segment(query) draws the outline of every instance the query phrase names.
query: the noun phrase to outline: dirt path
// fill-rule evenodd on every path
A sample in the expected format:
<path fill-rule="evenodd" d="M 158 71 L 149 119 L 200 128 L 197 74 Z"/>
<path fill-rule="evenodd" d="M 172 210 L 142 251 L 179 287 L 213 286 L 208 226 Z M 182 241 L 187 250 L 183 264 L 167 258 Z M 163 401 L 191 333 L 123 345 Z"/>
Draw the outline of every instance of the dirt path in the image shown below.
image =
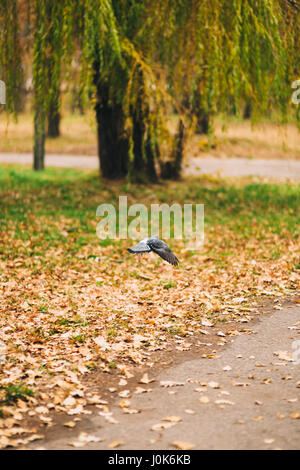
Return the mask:
<path fill-rule="evenodd" d="M 119 422 L 113 425 L 107 422 L 104 415 L 99 415 L 100 410 L 88 417 L 85 430 L 88 434 L 104 440 L 86 445 L 84 449 L 107 449 L 109 444 L 114 441 L 123 441 L 119 449 L 174 449 L 173 441 L 183 441 L 194 445 L 196 449 L 300 449 L 300 343 L 293 349 L 293 341 L 300 341 L 300 305 L 289 305 L 280 310 L 276 310 L 263 316 L 255 323 L 251 333 L 234 337 L 231 344 L 218 349 L 219 357 L 210 359 L 200 357 L 196 359 L 184 361 L 178 365 L 166 369 L 155 376 L 155 370 L 148 375 L 156 380 L 148 384 L 136 384 L 149 392 L 139 394 L 133 393 L 127 398 L 130 402 L 130 409 L 141 410 L 136 414 L 125 413 L 118 403 L 125 398 L 118 398 L 110 410 L 110 417 Z M 43 441 L 40 445 L 36 444 L 33 448 L 43 447 L 49 449 L 71 449 L 71 443 L 77 440 L 67 428 L 63 438 Z M 152 425 L 166 425 L 171 427 L 163 430 L 151 430 Z M 169 381 L 168 387 L 162 386 L 161 382 Z M 161 419 L 167 417 L 172 417 L 170 422 Z"/>
<path fill-rule="evenodd" d="M 211 157 L 209 158 L 191 158 L 184 164 L 183 171 L 184 175 L 217 174 L 224 176 L 254 176 L 284 179 L 300 180 L 300 161 L 291 160 L 269 159 L 227 158 L 222 159 L 220 158 Z M 97 169 L 99 165 L 97 156 L 81 156 L 59 155 L 50 154 L 46 156 L 46 166 L 68 167 L 94 169 Z M 9 163 L 32 164 L 32 154 L 8 154 L 0 153 L 0 163 Z"/>
<path fill-rule="evenodd" d="M 233 157 L 220 159 L 220 158 L 211 157 L 209 158 L 190 158 L 184 169 L 184 173 L 187 175 L 212 174 L 218 174 L 223 177 L 230 176 L 236 177 L 245 176 L 251 176 L 268 177 L 282 179 L 300 180 L 300 161 L 284 160 L 275 159 L 273 160 L 238 158 Z"/>

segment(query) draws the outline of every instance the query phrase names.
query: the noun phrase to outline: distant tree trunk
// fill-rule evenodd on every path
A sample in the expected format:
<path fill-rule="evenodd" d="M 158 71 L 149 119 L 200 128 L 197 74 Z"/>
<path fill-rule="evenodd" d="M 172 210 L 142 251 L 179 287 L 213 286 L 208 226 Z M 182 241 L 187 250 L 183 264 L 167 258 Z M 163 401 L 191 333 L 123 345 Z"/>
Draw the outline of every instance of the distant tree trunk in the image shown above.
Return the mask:
<path fill-rule="evenodd" d="M 59 137 L 60 133 L 60 118 L 59 105 L 60 93 L 57 89 L 55 95 L 51 101 L 49 106 L 48 117 L 48 125 L 47 136 L 51 138 L 55 138 Z"/>
<path fill-rule="evenodd" d="M 34 170 L 44 170 L 44 166 L 45 144 L 45 122 L 44 113 L 38 109 L 35 111 L 34 122 L 34 159 L 33 166 Z"/>
<path fill-rule="evenodd" d="M 155 156 L 157 153 L 157 149 L 153 149 L 150 132 L 146 130 L 145 117 L 142 111 L 142 106 L 138 104 L 138 110 L 134 113 L 133 120 L 133 146 L 134 158 L 132 172 L 132 179 L 137 182 L 145 182 L 149 181 L 153 182 L 157 182 L 157 175 L 155 167 Z"/>
<path fill-rule="evenodd" d="M 180 119 L 177 133 L 174 139 L 174 144 L 170 160 L 162 163 L 161 168 L 161 177 L 164 179 L 172 179 L 176 180 L 180 178 L 182 162 L 183 157 L 184 145 L 184 126 L 182 121 Z"/>
<path fill-rule="evenodd" d="M 228 98 L 228 105 L 229 103 L 228 110 L 228 114 L 233 116 L 237 116 L 238 112 L 237 107 L 236 100 L 235 100 L 233 95 L 230 95 Z"/>
<path fill-rule="evenodd" d="M 138 115 L 138 112 L 135 112 L 133 118 L 133 141 L 134 163 L 134 170 L 137 175 L 145 170 L 145 163 L 143 153 L 143 139 L 145 130 L 141 116 Z"/>
<path fill-rule="evenodd" d="M 109 85 L 101 80 L 99 69 L 99 63 L 95 61 L 94 66 L 94 81 L 96 88 L 96 101 L 95 108 L 97 125 L 98 147 L 98 154 L 100 167 L 103 177 L 111 179 L 119 179 L 125 177 L 128 171 L 128 163 L 129 145 L 128 138 L 125 132 L 124 112 L 121 105 L 110 100 L 109 91 Z"/>
<path fill-rule="evenodd" d="M 247 102 L 244 109 L 243 118 L 246 119 L 250 119 L 252 115 L 252 106 L 251 102 Z"/>
<path fill-rule="evenodd" d="M 210 123 L 209 114 L 199 107 L 197 107 L 197 109 L 193 111 L 195 115 L 197 120 L 196 123 L 196 134 L 208 134 L 208 132 L 210 128 Z"/>
<path fill-rule="evenodd" d="M 78 89 L 76 84 L 75 84 L 72 90 L 72 97 L 71 106 L 71 110 L 73 114 L 78 110 L 80 115 L 83 115 L 84 113 L 84 109 L 82 97 L 79 90 Z"/>
<path fill-rule="evenodd" d="M 192 113 L 196 118 L 196 125 L 195 132 L 198 134 L 208 134 L 208 133 L 210 129 L 210 116 L 208 112 L 209 111 L 204 110 L 203 106 L 201 103 L 201 96 L 200 91 L 198 88 L 194 93 L 192 107 Z"/>
<path fill-rule="evenodd" d="M 158 179 L 155 167 L 155 153 L 158 155 L 159 149 L 157 144 L 156 148 L 156 152 L 155 152 L 151 143 L 151 137 L 149 133 L 148 133 L 146 142 L 145 147 L 146 158 L 147 164 L 146 162 L 147 168 L 147 175 L 148 177 L 151 182 L 157 182 Z"/>

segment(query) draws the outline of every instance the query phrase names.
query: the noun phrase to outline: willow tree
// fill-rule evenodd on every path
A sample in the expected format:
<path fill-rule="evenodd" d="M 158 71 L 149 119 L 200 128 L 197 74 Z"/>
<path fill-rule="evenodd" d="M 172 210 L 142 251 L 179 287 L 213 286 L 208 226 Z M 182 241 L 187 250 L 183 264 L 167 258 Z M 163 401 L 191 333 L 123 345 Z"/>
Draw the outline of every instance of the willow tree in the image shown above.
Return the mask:
<path fill-rule="evenodd" d="M 178 177 L 182 158 L 184 130 L 183 124 L 195 123 L 196 129 L 207 131 L 212 127 L 213 117 L 217 112 L 239 110 L 245 103 L 250 103 L 255 116 L 279 107 L 282 113 L 286 113 L 291 93 L 290 86 L 295 73 L 294 60 L 299 64 L 299 24 L 294 0 L 172 0 L 162 2 L 158 0 L 27 0 L 0 0 L 1 12 L 5 21 L 0 23 L 1 54 L 6 76 L 11 76 L 13 81 L 9 85 L 14 96 L 21 70 L 21 54 L 11 54 L 20 50 L 18 27 L 18 5 L 25 2 L 29 5 L 32 28 L 34 101 L 34 168 L 42 169 L 44 164 L 45 122 L 52 102 L 58 112 L 57 93 L 62 75 L 67 73 L 67 67 L 62 68 L 62 57 L 67 64 L 76 54 L 82 69 L 80 88 L 95 110 L 98 134 L 99 161 L 102 175 L 109 178 L 127 177 L 142 180 L 156 180 L 159 170 L 162 175 Z M 178 128 L 174 136 L 169 129 L 170 117 L 176 111 Z"/>
<path fill-rule="evenodd" d="M 283 29 L 282 34 L 285 45 L 285 50 L 288 52 L 286 64 L 286 77 L 285 82 L 287 95 L 290 96 L 291 88 L 291 84 L 295 81 L 300 79 L 300 3 L 294 0 L 282 0 L 279 2 L 282 13 L 285 27 Z M 296 110 L 296 115 L 299 129 L 300 131 L 300 106 L 293 104 L 294 109 Z M 283 102 L 281 107 L 285 107 L 286 101 L 286 97 L 282 97 Z M 288 3 L 289 8 L 286 7 Z M 290 34 L 292 30 L 293 34 Z"/>
<path fill-rule="evenodd" d="M 0 79 L 5 82 L 6 90 L 6 103 L 5 107 L 7 112 L 17 113 L 19 104 L 21 87 L 23 80 L 23 74 L 21 58 L 22 54 L 20 35 L 20 31 L 18 19 L 18 4 L 17 0 L 1 0 L 0 3 Z"/>
<path fill-rule="evenodd" d="M 296 28 L 286 21 L 286 10 L 290 8 L 285 0 L 280 2 L 273 0 L 234 0 L 230 2 L 223 0 L 204 0 L 200 2 L 192 2 L 187 28 L 183 28 L 176 34 L 177 40 L 170 59 L 174 62 L 176 71 L 172 86 L 177 99 L 183 97 L 183 106 L 194 120 L 196 131 L 207 132 L 212 127 L 213 117 L 218 112 L 233 112 L 237 115 L 246 104 L 251 106 L 253 118 L 267 114 L 271 106 L 285 114 L 288 108 L 292 75 L 290 66 L 294 63 L 291 53 L 290 43 L 297 41 Z M 291 11 L 291 16 L 296 17 L 295 11 Z"/>
<path fill-rule="evenodd" d="M 50 112 L 58 113 L 59 102 L 57 98 L 60 84 L 60 78 L 61 62 L 63 47 L 63 24 L 66 2 L 63 0 L 35 0 L 33 13 L 34 29 L 33 68 L 34 104 L 34 170 L 41 170 L 44 168 L 45 140 L 45 129 L 47 113 Z"/>
<path fill-rule="evenodd" d="M 163 95 L 167 93 L 162 89 L 154 72 L 144 29 L 158 19 L 151 4 L 143 0 L 135 1 L 105 1 L 99 0 L 95 2 L 81 2 L 83 10 L 82 41 L 84 79 L 90 92 L 95 90 L 94 99 L 97 123 L 100 166 L 103 176 L 111 178 L 117 178 L 127 175 L 132 178 L 143 180 L 149 179 L 153 181 L 157 179 L 155 160 L 158 155 L 158 133 L 162 125 L 162 112 L 165 102 Z"/>
<path fill-rule="evenodd" d="M 120 32 L 117 27 L 115 15 L 111 2 L 99 0 L 95 2 L 81 1 L 81 16 L 83 20 L 81 26 L 81 42 L 83 65 L 82 78 L 87 91 L 92 96 L 96 115 L 98 140 L 98 149 L 100 169 L 104 177 L 117 178 L 127 175 L 128 163 L 129 144 L 125 129 L 125 116 L 122 107 L 126 77 L 126 67 L 122 57 Z"/>

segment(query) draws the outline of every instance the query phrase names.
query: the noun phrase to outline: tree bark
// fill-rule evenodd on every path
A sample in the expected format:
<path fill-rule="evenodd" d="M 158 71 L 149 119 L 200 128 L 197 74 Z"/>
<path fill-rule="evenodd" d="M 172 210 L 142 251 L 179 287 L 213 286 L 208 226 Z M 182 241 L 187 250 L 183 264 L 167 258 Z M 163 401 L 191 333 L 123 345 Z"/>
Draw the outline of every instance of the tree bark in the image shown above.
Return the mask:
<path fill-rule="evenodd" d="M 199 87 L 194 93 L 192 107 L 192 113 L 196 118 L 196 125 L 195 132 L 198 134 L 208 134 L 208 133 L 210 129 L 210 116 L 208 112 L 203 109 L 203 106 L 201 102 L 201 95 Z"/>
<path fill-rule="evenodd" d="M 151 139 L 146 127 L 147 107 L 143 107 L 142 94 L 139 95 L 135 109 L 131 110 L 133 126 L 133 132 L 132 136 L 133 144 L 133 162 L 129 162 L 129 138 L 125 129 L 125 118 L 123 109 L 121 104 L 117 103 L 110 95 L 110 91 L 109 84 L 100 78 L 99 64 L 96 60 L 94 63 L 94 83 L 96 87 L 96 100 L 95 109 L 97 125 L 99 165 L 103 177 L 111 179 L 119 179 L 125 177 L 129 172 L 133 181 L 143 182 L 150 181 L 157 181 L 157 176 L 155 168 L 155 153 L 151 145 Z"/>
<path fill-rule="evenodd" d="M 149 103 L 143 101 L 145 100 L 144 91 L 144 77 L 141 69 L 139 67 L 138 74 L 138 78 L 139 84 L 137 101 L 134 110 L 131 110 L 133 123 L 133 148 L 134 152 L 133 173 L 133 178 L 138 182 L 145 182 L 149 181 L 154 182 L 158 181 L 155 167 L 155 157 L 156 149 L 152 148 L 150 129 L 147 129 L 147 120 L 149 116 Z"/>
<path fill-rule="evenodd" d="M 162 163 L 161 168 L 161 177 L 164 179 L 170 179 L 177 180 L 180 178 L 184 148 L 184 126 L 182 120 L 180 119 L 177 132 L 174 139 L 174 142 L 170 160 Z"/>
<path fill-rule="evenodd" d="M 157 144 L 156 151 L 154 152 L 153 148 L 151 144 L 151 137 L 149 133 L 148 133 L 146 142 L 145 147 L 146 159 L 147 171 L 147 175 L 150 181 L 153 182 L 157 182 L 158 179 L 155 167 L 155 152 L 157 155 L 159 151 Z"/>
<path fill-rule="evenodd" d="M 109 91 L 109 85 L 103 82 L 100 77 L 98 64 L 94 63 L 94 81 L 96 88 L 96 102 L 95 109 L 97 125 L 98 147 L 98 153 L 100 169 L 103 177 L 111 179 L 119 179 L 125 177 L 128 171 L 128 164 L 129 142 L 125 130 L 124 113 L 121 105 L 110 100 Z"/>
<path fill-rule="evenodd" d="M 145 164 L 143 144 L 144 141 L 145 127 L 141 110 L 141 106 L 142 105 L 138 104 L 138 110 L 134 112 L 133 117 L 133 140 L 134 162 L 134 172 L 137 177 L 142 175 L 145 171 Z"/>
<path fill-rule="evenodd" d="M 59 102 L 59 91 L 55 94 L 55 98 L 51 102 L 49 107 L 48 118 L 48 127 L 47 136 L 51 138 L 56 138 L 60 136 L 60 123 Z"/>
<path fill-rule="evenodd" d="M 44 170 L 45 143 L 45 121 L 43 113 L 39 110 L 36 110 L 34 120 L 34 157 L 33 166 L 34 170 Z"/>
<path fill-rule="evenodd" d="M 250 119 L 252 115 L 252 104 L 249 102 L 247 102 L 244 109 L 243 116 L 244 119 Z"/>
<path fill-rule="evenodd" d="M 208 134 L 210 127 L 210 121 L 208 113 L 204 112 L 203 110 L 199 108 L 194 114 L 195 114 L 197 119 L 196 124 L 196 128 L 195 130 L 197 134 Z"/>
<path fill-rule="evenodd" d="M 73 87 L 72 91 L 72 95 L 71 108 L 73 115 L 78 109 L 78 111 L 80 115 L 84 115 L 84 110 L 83 101 L 79 90 L 78 89 L 76 83 Z"/>

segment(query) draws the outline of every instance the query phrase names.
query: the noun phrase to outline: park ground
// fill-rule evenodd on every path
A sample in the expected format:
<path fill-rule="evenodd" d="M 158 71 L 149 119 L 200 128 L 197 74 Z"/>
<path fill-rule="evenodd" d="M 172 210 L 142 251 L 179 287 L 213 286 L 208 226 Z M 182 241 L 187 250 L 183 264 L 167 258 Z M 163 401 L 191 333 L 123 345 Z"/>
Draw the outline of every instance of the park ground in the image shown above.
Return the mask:
<path fill-rule="evenodd" d="M 95 449 L 142 449 L 187 450 L 198 449 L 211 450 L 222 449 L 299 450 L 300 428 L 299 398 L 300 388 L 299 374 L 300 354 L 300 298 L 291 301 L 279 299 L 253 303 L 257 309 L 254 319 L 247 324 L 247 329 L 233 329 L 233 324 L 227 323 L 219 327 L 217 331 L 212 327 L 206 329 L 205 339 L 195 336 L 185 352 L 179 352 L 174 347 L 155 355 L 152 367 L 145 372 L 140 366 L 133 369 L 133 377 L 127 380 L 119 374 L 107 378 L 102 395 L 102 403 L 90 408 L 88 414 L 77 420 L 67 420 L 62 414 L 55 425 L 44 431 L 45 438 L 43 442 L 33 442 L 29 447 L 35 449 L 70 449 L 74 448 Z M 100 389 L 99 376 L 95 375 L 92 387 L 98 393 Z M 226 337 L 225 343 L 219 340 Z"/>
<path fill-rule="evenodd" d="M 173 351 L 179 354 L 198 353 L 197 343 L 212 343 L 200 353 L 203 359 L 217 359 L 217 349 L 230 342 L 233 337 L 241 335 L 247 340 L 251 322 L 262 312 L 266 299 L 280 311 L 283 300 L 297 301 L 299 294 L 299 183 L 260 182 L 251 178 L 227 179 L 208 177 L 187 178 L 177 182 L 167 182 L 150 186 L 130 185 L 125 182 L 113 183 L 99 179 L 98 171 L 48 168 L 43 173 L 33 173 L 29 167 L 2 165 L 0 170 L 1 206 L 1 258 L 0 265 L 1 301 L 0 306 L 1 340 L 5 347 L 5 359 L 0 366 L 1 394 L 0 442 L 2 447 L 27 447 L 40 440 L 40 448 L 48 432 L 59 434 L 59 426 L 66 433 L 80 429 L 80 422 L 96 407 L 108 424 L 113 427 L 114 417 L 110 415 L 110 390 L 115 388 L 123 411 L 129 419 L 137 413 L 128 400 L 127 381 L 140 380 L 139 371 L 150 371 L 138 386 L 146 385 L 155 363 L 155 371 L 160 369 L 154 358 L 161 353 L 160 362 Z M 180 261 L 179 268 L 174 268 L 153 255 L 145 256 L 140 260 L 126 252 L 130 240 L 99 240 L 96 235 L 96 208 L 103 202 L 113 203 L 117 208 L 119 194 L 127 194 L 129 203 L 205 203 L 205 244 L 198 253 L 186 249 L 185 240 L 171 240 L 170 244 Z M 117 437 L 105 440 L 104 447 L 121 445 Z M 85 446 L 94 439 L 83 433 L 78 444 Z M 219 346 L 214 347 L 213 337 L 217 338 Z M 281 351 L 281 344 L 272 352 Z"/>
<path fill-rule="evenodd" d="M 289 122 L 283 125 L 268 120 L 254 125 L 248 120 L 241 121 L 239 118 L 218 116 L 214 125 L 214 132 L 208 136 L 190 133 L 188 140 L 185 154 L 187 159 L 212 157 L 221 158 L 234 157 L 252 159 L 275 159 L 300 160 L 300 134 L 294 122 Z M 90 111 L 83 115 L 63 113 L 61 123 L 61 137 L 46 140 L 46 154 L 82 155 L 97 156 L 97 141 L 94 112 Z M 0 115 L 0 153 L 32 153 L 33 145 L 33 116 L 29 111 L 18 116 L 17 122 L 10 116 L 8 121 L 4 114 Z M 170 130 L 174 133 L 176 125 L 170 121 Z"/>
<path fill-rule="evenodd" d="M 32 117 L 24 113 L 16 123 L 1 121 L 0 216 L 0 346 L 0 446 L 22 448 L 185 448 L 232 448 L 240 425 L 249 439 L 239 441 L 239 448 L 296 448 L 299 434 L 297 368 L 291 361 L 291 334 L 298 335 L 300 261 L 299 242 L 299 183 L 300 135 L 292 122 L 283 127 L 270 122 L 252 128 L 250 123 L 232 119 L 225 123 L 218 119 L 214 136 L 189 136 L 182 181 L 146 186 L 129 184 L 125 181 L 112 183 L 99 178 L 96 158 L 97 148 L 92 116 L 63 116 L 61 138 L 46 140 L 47 161 L 67 167 L 75 163 L 78 169 L 48 167 L 44 173 L 33 173 L 28 165 L 6 164 L 18 160 L 26 162 L 32 151 Z M 128 195 L 128 204 L 179 203 L 205 203 L 205 242 L 200 251 L 186 250 L 186 240 L 171 240 L 170 244 L 180 260 L 179 268 L 172 267 L 153 255 L 136 258 L 126 252 L 131 240 L 99 240 L 96 234 L 98 204 L 113 203 L 117 209 L 119 195 Z M 216 428 L 221 411 L 225 424 L 213 438 L 184 439 L 195 426 L 206 434 Z M 254 353 L 261 341 L 268 343 L 268 359 Z M 235 369 L 237 349 L 244 350 L 243 368 Z M 243 392 L 249 394 L 247 412 L 237 413 L 244 401 Z M 268 430 L 281 423 L 282 434 L 274 437 Z M 252 356 L 262 363 L 265 359 L 265 368 L 256 369 Z M 271 360 L 281 355 L 279 373 Z M 224 372 L 219 361 L 227 361 L 231 369 Z M 260 414 L 253 410 L 268 399 L 268 408 L 262 405 Z M 248 376 L 257 376 L 257 369 L 266 375 L 249 381 Z M 158 385 L 165 380 L 175 383 L 169 388 Z M 123 433 L 129 427 L 132 431 L 130 440 Z M 285 317 L 285 330 L 280 327 L 283 313 Z M 224 439 L 230 429 L 233 441 Z M 292 433 L 297 441 L 284 438 Z M 220 174 L 241 175 L 226 178 Z"/>

